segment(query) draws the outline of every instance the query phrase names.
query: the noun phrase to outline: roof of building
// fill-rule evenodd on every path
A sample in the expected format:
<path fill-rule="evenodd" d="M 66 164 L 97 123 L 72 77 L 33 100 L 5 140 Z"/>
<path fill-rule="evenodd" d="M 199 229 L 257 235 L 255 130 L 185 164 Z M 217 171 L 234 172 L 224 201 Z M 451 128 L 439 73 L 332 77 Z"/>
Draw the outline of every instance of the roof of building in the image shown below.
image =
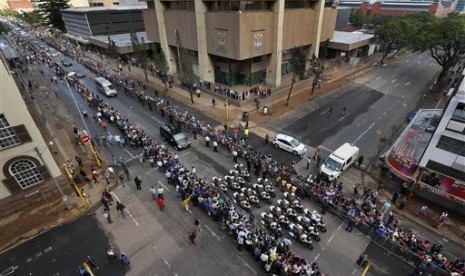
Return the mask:
<path fill-rule="evenodd" d="M 115 6 L 105 7 L 76 7 L 62 10 L 62 12 L 82 13 L 95 12 L 102 11 L 123 10 L 140 10 L 147 9 L 147 5 L 139 5 L 125 6 L 113 5 Z"/>
<path fill-rule="evenodd" d="M 114 42 L 116 47 L 123 47 L 132 46 L 131 38 L 130 37 L 130 33 L 124 33 L 126 34 L 122 34 L 110 35 L 110 40 Z M 146 32 L 136 32 L 137 38 L 138 36 L 140 43 L 143 37 L 144 43 L 145 44 L 149 44 L 154 42 L 150 41 L 147 36 Z M 107 35 L 103 35 L 99 36 L 95 36 L 89 37 L 89 40 L 96 40 L 103 43 L 108 44 L 108 40 L 109 40 Z"/>
<path fill-rule="evenodd" d="M 12 47 L 8 40 L 7 41 L 4 37 L 0 36 L 0 50 L 2 53 L 2 54 L 7 60 L 10 59 L 18 58 L 19 57 L 19 53 Z"/>
<path fill-rule="evenodd" d="M 330 40 L 330 42 L 336 43 L 347 44 L 352 44 L 363 41 L 372 39 L 375 36 L 372 34 L 366 34 L 362 32 L 350 32 L 334 31 L 333 36 Z"/>

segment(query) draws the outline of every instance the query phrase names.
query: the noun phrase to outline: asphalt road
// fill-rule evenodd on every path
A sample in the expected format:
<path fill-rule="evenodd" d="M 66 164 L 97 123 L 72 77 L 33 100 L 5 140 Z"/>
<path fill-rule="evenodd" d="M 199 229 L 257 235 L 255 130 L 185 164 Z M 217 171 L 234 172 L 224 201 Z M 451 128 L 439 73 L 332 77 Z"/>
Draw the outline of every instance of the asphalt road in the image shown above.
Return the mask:
<path fill-rule="evenodd" d="M 329 154 L 345 142 L 351 142 L 360 148 L 361 152 L 366 158 L 366 162 L 377 155 L 381 149 L 385 149 L 391 137 L 393 126 L 398 126 L 404 123 L 408 113 L 412 111 L 420 98 L 426 93 L 433 82 L 440 69 L 433 59 L 426 53 L 419 54 L 405 53 L 386 66 L 377 68 L 356 79 L 346 81 L 344 85 L 328 94 L 304 103 L 295 109 L 290 116 L 281 116 L 268 122 L 264 127 L 277 131 L 282 130 L 291 135 L 301 138 L 302 142 L 313 147 L 319 147 L 323 153 Z M 332 107 L 332 114 L 327 113 L 328 107 Z M 305 122 L 309 122 L 309 127 L 304 130 Z M 343 107 L 346 107 L 346 114 L 342 115 Z"/>
<path fill-rule="evenodd" d="M 125 271 L 117 263 L 107 261 L 106 250 L 109 244 L 107 234 L 101 228 L 98 222 L 92 214 L 85 215 L 71 223 L 66 224 L 55 228 L 20 245 L 0 255 L 0 275 L 45 276 L 70 276 L 79 275 L 78 269 L 87 259 L 89 255 L 99 265 L 99 271 L 105 271 L 105 274 L 96 274 L 99 275 L 115 275 L 113 276 L 125 275 Z M 9 269 L 14 272 L 10 274 L 6 273 Z"/>
<path fill-rule="evenodd" d="M 261 274 L 261 270 L 247 253 L 238 253 L 232 240 L 228 235 L 220 230 L 217 223 L 212 221 L 194 207 L 193 213 L 186 212 L 175 197 L 172 187 L 166 186 L 163 175 L 146 166 L 131 166 L 131 175 L 142 175 L 144 191 L 137 191 L 131 183 L 114 191 L 114 195 L 125 204 L 132 215 L 124 220 L 114 214 L 114 224 L 108 224 L 103 218 L 101 209 L 97 210 L 95 216 L 112 245 L 132 256 L 132 268 L 128 275 L 181 275 L 196 274 L 216 275 L 220 274 L 233 275 L 250 275 Z M 308 119 L 321 127 L 311 125 L 310 133 L 297 134 L 306 143 L 334 150 L 343 141 L 341 137 L 343 132 L 353 130 L 344 139 L 357 139 L 364 142 L 362 152 L 373 146 L 375 142 L 371 140 L 380 135 L 373 131 L 374 127 L 369 128 L 386 109 L 382 106 L 395 103 L 399 98 L 382 91 L 381 87 L 368 87 L 355 82 L 348 86 L 350 91 L 340 90 L 309 103 L 310 107 L 302 107 L 304 118 L 279 118 L 270 124 L 270 128 L 289 128 L 289 131 L 300 131 L 299 125 Z M 365 237 L 344 231 L 344 224 L 337 218 L 326 214 L 328 232 L 321 235 L 322 240 L 315 244 L 315 249 L 311 251 L 297 244 L 292 247 L 309 261 L 316 260 L 329 275 L 358 275 L 362 269 L 355 265 L 356 258 L 368 249 L 372 250 Z M 200 175 L 210 178 L 215 175 L 220 176 L 233 166 L 231 155 L 222 150 L 218 153 L 214 153 L 205 147 L 202 139 L 193 142 L 191 148 L 180 153 L 180 161 L 188 167 L 195 165 Z M 158 138 L 158 127 L 166 121 L 158 113 L 150 111 L 120 91 L 119 96 L 107 99 L 110 105 L 124 114 L 130 114 L 130 120 L 145 129 L 153 137 Z M 162 214 L 154 205 L 147 190 L 152 185 L 165 185 L 167 192 L 167 209 Z M 264 148 L 262 139 L 252 135 L 248 142 L 254 146 L 259 147 L 281 162 L 292 162 L 295 157 L 285 152 L 275 149 L 270 145 Z M 192 221 L 197 217 L 201 219 L 204 231 L 198 237 L 199 246 L 194 248 L 189 245 L 186 238 L 187 232 L 193 230 Z M 64 81 L 57 84 L 61 100 L 66 103 L 72 115 L 76 118 L 78 114 Z M 403 275 L 401 266 L 392 262 L 389 258 L 374 250 L 372 254 L 383 257 L 375 262 L 382 272 L 384 267 L 393 267 L 393 274 Z M 109 146 L 108 151 L 118 156 L 129 158 L 137 153 L 115 146 Z M 68 70 L 86 72 L 87 77 L 83 79 L 89 89 L 94 89 L 92 75 L 79 65 L 75 64 Z M 349 115 L 339 120 L 337 114 L 345 104 Z M 92 134 L 102 132 L 90 119 L 88 124 Z M 80 110 L 89 108 L 75 91 Z M 333 106 L 333 115 L 321 114 L 329 106 Z M 99 245 L 98 251 L 105 251 L 107 242 Z M 400 114 L 385 114 L 385 118 L 404 116 Z M 191 111 L 197 118 L 208 120 L 201 114 Z M 264 206 L 254 211 L 256 215 L 269 207 Z M 306 202 L 308 208 L 318 208 Z M 87 254 L 85 249 L 80 249 L 80 254 Z M 110 127 L 109 131 L 115 134 L 116 130 Z M 318 132 L 318 138 L 313 135 L 312 131 Z M 209 121 L 214 126 L 219 122 Z M 103 272 L 102 275 L 116 275 Z M 379 85 L 387 86 L 387 82 Z M 65 265 L 61 261 L 59 266 Z"/>

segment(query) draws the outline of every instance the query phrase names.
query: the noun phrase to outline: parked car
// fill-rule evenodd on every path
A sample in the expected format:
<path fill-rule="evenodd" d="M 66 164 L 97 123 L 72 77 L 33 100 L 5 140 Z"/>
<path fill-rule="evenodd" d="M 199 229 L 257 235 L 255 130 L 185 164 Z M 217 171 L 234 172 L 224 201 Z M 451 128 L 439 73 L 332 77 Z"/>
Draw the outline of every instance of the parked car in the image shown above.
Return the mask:
<path fill-rule="evenodd" d="M 274 137 L 273 145 L 277 148 L 283 149 L 295 155 L 301 155 L 306 154 L 307 150 L 306 146 L 293 137 L 283 134 L 277 134 L 275 138 Z"/>
<path fill-rule="evenodd" d="M 79 78 L 84 78 L 85 76 L 85 74 L 81 72 L 76 72 L 76 77 Z"/>

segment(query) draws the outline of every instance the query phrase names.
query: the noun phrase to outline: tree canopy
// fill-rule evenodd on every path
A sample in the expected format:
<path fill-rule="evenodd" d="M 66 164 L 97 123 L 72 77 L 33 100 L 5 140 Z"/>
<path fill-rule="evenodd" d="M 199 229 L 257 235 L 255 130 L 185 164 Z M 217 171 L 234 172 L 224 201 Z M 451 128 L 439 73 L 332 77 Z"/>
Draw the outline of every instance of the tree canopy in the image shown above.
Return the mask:
<path fill-rule="evenodd" d="M 365 19 L 361 11 L 362 10 L 356 10 L 356 11 L 351 13 L 350 16 L 349 21 L 352 25 L 353 26 L 358 29 L 362 27 L 364 27 L 363 26 Z"/>
<path fill-rule="evenodd" d="M 187 49 L 183 47 L 181 37 L 178 29 L 175 29 L 176 40 L 177 54 L 178 54 L 177 59 L 177 67 L 178 77 L 183 85 L 187 87 L 190 94 L 191 101 L 194 105 L 193 90 L 192 92 L 193 85 L 196 81 L 196 77 L 193 71 L 192 64 L 189 60 L 188 57 Z"/>
<path fill-rule="evenodd" d="M 465 16 L 454 12 L 455 13 L 449 13 L 446 17 L 440 18 L 430 16 L 429 18 L 425 16 L 416 18 L 416 23 L 414 27 L 415 32 L 410 31 L 411 39 L 410 44 L 414 51 L 424 52 L 429 50 L 431 57 L 443 68 L 438 78 L 440 80 L 446 76 L 450 68 L 453 68 L 465 55 Z"/>
<path fill-rule="evenodd" d="M 153 55 L 154 62 L 157 72 L 157 73 L 161 78 L 163 82 L 165 85 L 166 87 L 167 76 L 168 70 L 169 70 L 165 55 L 165 54 L 162 48 L 160 47 L 159 51 L 154 51 L 154 57 Z"/>
<path fill-rule="evenodd" d="M 41 14 L 44 19 L 44 23 L 55 27 L 62 31 L 65 31 L 65 25 L 62 19 L 62 15 L 61 10 L 69 8 L 68 1 L 70 0 L 36 0 L 32 2 L 40 3 L 38 5 Z"/>
<path fill-rule="evenodd" d="M 376 38 L 383 48 L 384 52 L 380 63 L 382 63 L 389 53 L 394 50 L 395 52 L 394 54 L 403 48 L 407 46 L 408 42 L 408 32 L 406 32 L 407 27 L 407 23 L 405 19 L 399 18 L 394 18 L 386 23 L 377 27 L 375 30 L 375 34 Z"/>

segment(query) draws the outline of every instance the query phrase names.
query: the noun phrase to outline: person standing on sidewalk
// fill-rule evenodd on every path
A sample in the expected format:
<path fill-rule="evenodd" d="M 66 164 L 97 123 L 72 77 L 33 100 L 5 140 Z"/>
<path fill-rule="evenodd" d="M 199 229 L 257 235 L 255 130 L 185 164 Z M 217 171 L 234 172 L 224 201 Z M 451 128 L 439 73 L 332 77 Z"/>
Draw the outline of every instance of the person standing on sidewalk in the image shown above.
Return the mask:
<path fill-rule="evenodd" d="M 310 166 L 311 162 L 311 160 L 310 156 L 307 156 L 306 161 L 306 170 L 308 170 Z"/>
<path fill-rule="evenodd" d="M 136 187 L 137 190 L 142 190 L 141 186 L 142 180 L 138 177 L 140 176 L 136 176 L 134 180 Z"/>
<path fill-rule="evenodd" d="M 269 137 L 268 132 L 265 136 L 265 144 L 268 145 L 269 141 Z"/>
<path fill-rule="evenodd" d="M 233 162 L 237 163 L 238 156 L 238 152 L 234 149 L 232 151 L 233 158 Z"/>
<path fill-rule="evenodd" d="M 428 207 L 428 206 L 424 204 L 425 205 L 422 205 L 419 211 L 419 217 L 421 218 L 425 218 L 427 217 L 429 212 Z"/>
<path fill-rule="evenodd" d="M 207 136 L 205 137 L 206 147 L 209 147 L 210 143 L 210 139 L 209 136 Z"/>
<path fill-rule="evenodd" d="M 79 166 L 80 167 L 82 168 L 83 167 L 82 158 L 81 157 L 76 155 L 75 158 L 75 159 Z"/>

